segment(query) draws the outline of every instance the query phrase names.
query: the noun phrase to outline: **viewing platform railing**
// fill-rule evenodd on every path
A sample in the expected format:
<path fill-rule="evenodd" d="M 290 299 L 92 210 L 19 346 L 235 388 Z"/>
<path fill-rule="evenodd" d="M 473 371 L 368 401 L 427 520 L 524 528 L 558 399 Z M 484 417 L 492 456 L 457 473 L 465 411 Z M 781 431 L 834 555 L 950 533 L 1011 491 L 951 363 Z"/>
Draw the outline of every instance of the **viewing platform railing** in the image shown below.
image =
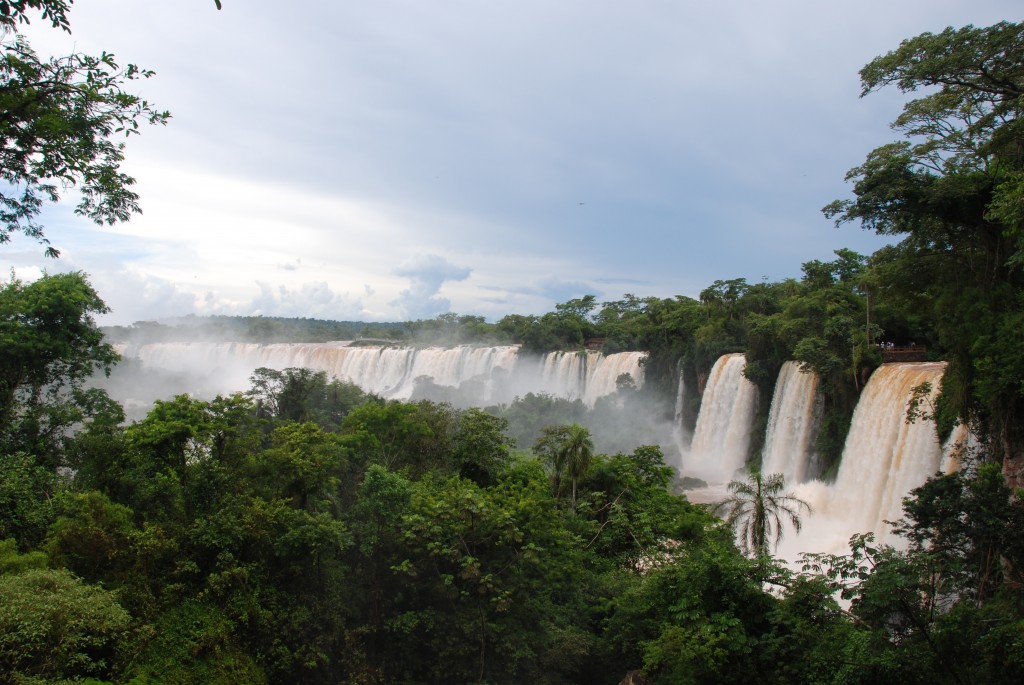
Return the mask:
<path fill-rule="evenodd" d="M 880 344 L 880 349 L 883 358 L 883 362 L 922 362 L 927 361 L 927 348 L 923 346 L 897 346 L 887 347 Z"/>

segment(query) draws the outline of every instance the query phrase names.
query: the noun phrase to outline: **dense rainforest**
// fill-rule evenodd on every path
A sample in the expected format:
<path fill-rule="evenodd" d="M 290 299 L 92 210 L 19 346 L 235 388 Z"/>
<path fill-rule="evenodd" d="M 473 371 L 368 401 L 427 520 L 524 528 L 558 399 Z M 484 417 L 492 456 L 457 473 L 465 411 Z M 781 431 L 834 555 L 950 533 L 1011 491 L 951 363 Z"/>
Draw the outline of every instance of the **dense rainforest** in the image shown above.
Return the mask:
<path fill-rule="evenodd" d="M 828 410 L 819 447 L 836 456 L 860 388 L 882 358 L 878 342 L 913 343 L 948 364 L 938 401 L 925 408 L 943 434 L 964 423 L 978 440 L 959 473 L 933 477 L 905 500 L 898 548 L 855 535 L 847 555 L 807 555 L 795 571 L 774 558 L 762 543 L 740 549 L 730 525 L 677 493 L 658 448 L 642 444 L 600 454 L 574 416 L 561 417 L 524 441 L 509 415 L 429 401 L 385 401 L 344 382 L 305 369 L 259 370 L 238 394 L 204 401 L 183 395 L 160 400 L 135 422 L 90 379 L 119 360 L 94 318 L 107 309 L 83 273 L 48 275 L 29 283 L 11 277 L 0 292 L 0 683 L 620 683 L 1018 683 L 1024 681 L 1024 511 L 1020 498 L 1024 463 L 1024 133 L 1024 24 L 921 33 L 861 70 L 864 95 L 889 84 L 915 94 L 893 125 L 905 139 L 878 148 L 849 173 L 854 198 L 827 206 L 826 214 L 894 237 L 893 245 L 867 257 L 839 249 L 834 261 L 805 263 L 801 278 L 775 283 L 715 282 L 695 298 L 578 298 L 537 317 L 509 316 L 495 323 L 457 314 L 403 325 L 360 328 L 353 337 L 445 344 L 515 342 L 529 350 L 578 349 L 601 337 L 606 351 L 646 350 L 649 392 L 670 396 L 680 376 L 697 388 L 721 353 L 743 351 L 750 380 L 769 389 L 782 363 L 793 358 L 819 374 Z M 0 68 L 0 137 L 4 180 L 24 193 L 0 196 L 0 244 L 17 231 L 46 241 L 36 220 L 42 200 L 57 198 L 53 179 L 90 188 L 81 212 L 97 220 L 124 218 L 136 201 L 117 169 L 121 151 L 107 139 L 115 124 L 162 120 L 160 112 L 119 92 L 121 80 L 146 75 L 82 58 L 63 67 L 39 60 L 15 30 L 29 9 L 64 29 L 68 3 L 57 0 L 0 1 L 0 22 L 11 31 Z M 37 89 L 39 74 L 92 80 L 96 89 Z M 219 322 L 278 331 L 292 323 Z M 315 336 L 354 328 L 314 321 Z M 756 490 L 752 512 L 768 501 Z M 74 134 L 93 144 L 67 145 Z"/>

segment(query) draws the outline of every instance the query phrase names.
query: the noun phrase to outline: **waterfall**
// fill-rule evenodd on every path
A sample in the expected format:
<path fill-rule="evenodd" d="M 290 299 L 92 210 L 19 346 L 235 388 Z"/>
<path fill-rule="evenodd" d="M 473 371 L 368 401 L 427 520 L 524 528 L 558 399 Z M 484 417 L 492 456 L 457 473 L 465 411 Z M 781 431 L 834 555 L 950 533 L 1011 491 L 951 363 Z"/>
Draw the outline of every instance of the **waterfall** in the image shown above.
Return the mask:
<path fill-rule="evenodd" d="M 686 397 L 686 387 L 682 368 L 680 368 L 674 411 L 674 418 L 672 435 L 674 444 L 679 455 L 685 454 L 691 437 L 684 426 L 684 412 Z M 677 470 L 682 470 L 682 463 L 675 463 Z"/>
<path fill-rule="evenodd" d="M 907 409 L 915 388 L 926 382 L 932 386 L 928 402 L 935 401 L 945 367 L 945 363 L 889 363 L 876 369 L 863 391 L 855 409 L 836 481 L 832 484 L 812 481 L 795 486 L 792 493 L 812 504 L 815 512 L 803 517 L 804 529 L 798 536 L 789 531 L 777 553 L 782 557 L 793 560 L 802 552 L 821 551 L 840 554 L 848 551 L 847 540 L 855 533 L 874 532 L 877 541 L 897 545 L 902 540 L 892 535 L 888 522 L 902 517 L 902 499 L 913 489 L 921 485 L 942 466 L 943 452 L 932 419 L 919 417 L 913 423 L 907 422 Z"/>
<path fill-rule="evenodd" d="M 719 358 L 712 370 L 705 388 L 690 450 L 683 460 L 682 474 L 699 478 L 711 483 L 723 483 L 732 479 L 736 471 L 745 465 L 749 445 L 751 428 L 757 405 L 757 390 L 755 385 L 743 376 L 746 360 L 743 354 L 730 354 Z"/>
<path fill-rule="evenodd" d="M 835 512 L 856 525 L 859 530 L 872 531 L 881 537 L 888 533 L 886 521 L 897 520 L 902 514 L 902 499 L 915 487 L 920 485 L 938 470 L 943 453 L 932 420 L 920 418 L 913 422 L 907 421 L 907 407 L 914 388 L 926 382 L 931 384 L 931 402 L 937 396 L 945 363 L 895 363 L 884 364 L 875 371 L 864 390 L 855 410 L 836 482 L 833 487 L 835 493 L 831 507 Z"/>
<path fill-rule="evenodd" d="M 606 355 L 599 352 L 552 352 L 537 358 L 521 354 L 518 346 L 471 346 L 413 348 L 407 347 L 353 345 L 345 341 L 323 343 L 159 343 L 115 346 L 122 357 L 138 359 L 145 367 L 175 374 L 193 374 L 177 392 L 188 392 L 202 397 L 248 389 L 250 376 L 256 368 L 265 367 L 280 370 L 291 367 L 302 367 L 325 372 L 331 377 L 349 381 L 366 391 L 391 399 L 407 400 L 412 397 L 420 378 L 448 388 L 468 387 L 467 402 L 480 405 L 507 402 L 527 392 L 542 393 L 569 399 L 579 399 L 591 406 L 597 399 L 616 392 L 616 381 L 621 374 L 628 373 L 638 388 L 643 384 L 642 352 L 628 352 Z"/>
<path fill-rule="evenodd" d="M 770 409 L 761 469 L 764 474 L 782 473 L 788 485 L 795 485 L 816 475 L 811 468 L 814 437 L 821 417 L 822 405 L 818 390 L 818 375 L 812 371 L 802 372 L 798 362 L 788 360 L 780 370 Z"/>
<path fill-rule="evenodd" d="M 620 376 L 625 375 L 630 376 L 636 388 L 640 388 L 644 380 L 643 370 L 641 365 L 646 353 L 636 352 L 627 352 L 614 354 L 606 356 L 599 352 L 592 351 L 587 353 L 587 370 L 585 387 L 583 397 L 585 403 L 592 406 L 598 398 L 613 394 L 618 390 L 617 382 Z"/>
<path fill-rule="evenodd" d="M 586 357 L 583 353 L 573 352 L 553 352 L 545 355 L 541 367 L 539 383 L 536 391 L 571 399 L 582 399 L 584 390 Z"/>
<path fill-rule="evenodd" d="M 963 466 L 965 461 L 972 459 L 981 448 L 981 444 L 975 434 L 971 432 L 966 424 L 960 423 L 954 429 L 942 447 L 942 458 L 938 470 L 945 474 L 951 474 L 960 470 Z"/>

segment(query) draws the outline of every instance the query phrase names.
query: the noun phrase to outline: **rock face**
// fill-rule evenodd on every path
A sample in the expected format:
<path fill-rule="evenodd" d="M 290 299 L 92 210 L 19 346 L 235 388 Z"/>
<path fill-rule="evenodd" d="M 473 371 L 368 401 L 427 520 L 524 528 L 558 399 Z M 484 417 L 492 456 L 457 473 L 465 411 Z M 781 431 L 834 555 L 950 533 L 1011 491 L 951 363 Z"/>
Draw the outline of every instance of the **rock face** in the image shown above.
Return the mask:
<path fill-rule="evenodd" d="M 619 685 L 650 685 L 651 681 L 641 670 L 629 671 Z"/>

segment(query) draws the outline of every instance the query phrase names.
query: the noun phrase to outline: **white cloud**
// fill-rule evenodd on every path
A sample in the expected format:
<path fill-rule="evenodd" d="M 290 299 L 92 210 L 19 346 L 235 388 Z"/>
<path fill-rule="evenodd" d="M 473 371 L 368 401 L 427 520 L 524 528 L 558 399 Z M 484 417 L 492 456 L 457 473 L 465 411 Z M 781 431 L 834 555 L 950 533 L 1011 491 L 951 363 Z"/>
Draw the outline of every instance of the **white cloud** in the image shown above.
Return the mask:
<path fill-rule="evenodd" d="M 72 215 L 66 205 L 46 212 L 47 235 L 65 256 L 45 269 L 83 268 L 100 284 L 119 321 L 191 312 L 347 312 L 378 320 L 428 316 L 450 309 L 496 318 L 508 313 L 541 313 L 586 291 L 614 300 L 619 287 L 640 296 L 694 295 L 715 279 L 799 276 L 800 262 L 828 257 L 839 246 L 868 252 L 874 243 L 854 228 L 837 232 L 817 209 L 849 192 L 842 175 L 893 135 L 886 124 L 899 113 L 900 96 L 886 92 L 859 100 L 857 72 L 864 62 L 922 31 L 969 23 L 984 25 L 1019 14 L 1016 0 L 864 0 L 855 4 L 786 0 L 763 6 L 731 0 L 711 4 L 656 0 L 625 4 L 583 0 L 424 4 L 413 0 L 347 3 L 310 0 L 301 12 L 281 12 L 279 2 L 250 0 L 215 11 L 205 2 L 183 11 L 178 3 L 82 3 L 72 8 L 72 37 L 34 21 L 31 31 L 37 49 L 107 50 L 158 72 L 136 89 L 174 114 L 167 128 L 149 128 L 128 143 L 126 170 L 137 178 L 144 214 L 123 225 L 102 229 Z M 11 267 L 41 267 L 21 242 L 2 247 Z"/>
<path fill-rule="evenodd" d="M 410 287 L 402 291 L 392 304 L 400 307 L 404 313 L 404 318 L 411 320 L 432 318 L 436 315 L 450 311 L 451 300 L 437 295 L 446 281 L 463 281 L 470 277 L 471 269 L 454 265 L 442 257 L 433 254 L 415 255 L 394 270 L 395 275 L 407 278 L 411 281 Z"/>
<path fill-rule="evenodd" d="M 260 294 L 245 307 L 250 311 L 236 313 L 254 315 L 295 317 L 304 317 L 339 320 L 361 320 L 365 315 L 361 300 L 346 293 L 336 293 L 324 282 L 304 283 L 299 289 L 291 289 L 282 285 L 273 287 L 265 283 L 258 283 Z"/>

